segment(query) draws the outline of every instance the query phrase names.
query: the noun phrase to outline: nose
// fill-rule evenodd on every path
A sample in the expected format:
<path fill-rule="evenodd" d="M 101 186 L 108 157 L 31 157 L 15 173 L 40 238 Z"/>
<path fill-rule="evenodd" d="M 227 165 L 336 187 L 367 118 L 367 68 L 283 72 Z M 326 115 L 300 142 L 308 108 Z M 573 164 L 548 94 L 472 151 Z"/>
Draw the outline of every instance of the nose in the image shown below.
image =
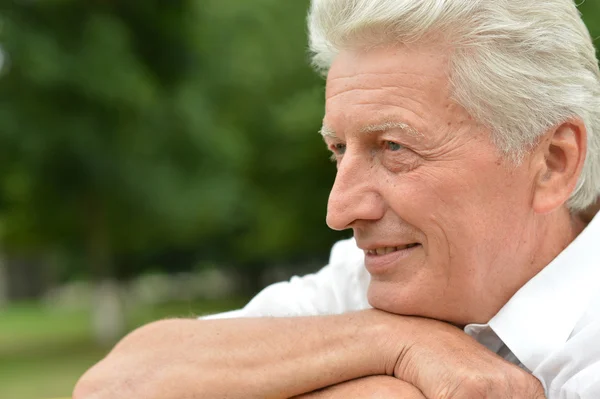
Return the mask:
<path fill-rule="evenodd" d="M 347 153 L 340 162 L 334 184 L 330 193 L 327 212 L 327 225 L 334 230 L 342 230 L 351 228 L 356 221 L 374 221 L 382 218 L 385 210 L 384 201 L 377 188 L 378 180 L 376 174 L 376 167 L 371 165 L 357 157 Z"/>

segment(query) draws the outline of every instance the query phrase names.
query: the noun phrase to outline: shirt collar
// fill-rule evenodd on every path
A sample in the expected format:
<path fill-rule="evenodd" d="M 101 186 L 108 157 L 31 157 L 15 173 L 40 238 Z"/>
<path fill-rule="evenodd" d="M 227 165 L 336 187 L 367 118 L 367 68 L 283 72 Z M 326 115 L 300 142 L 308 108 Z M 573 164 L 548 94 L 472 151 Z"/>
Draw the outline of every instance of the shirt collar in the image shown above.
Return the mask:
<path fill-rule="evenodd" d="M 600 216 L 597 216 L 578 237 L 545 268 L 518 291 L 490 322 L 489 326 L 522 363 L 530 370 L 534 371 L 548 355 L 563 345 L 569 338 L 577 322 L 583 315 L 597 290 L 600 279 L 600 268 L 598 264 L 600 257 Z"/>

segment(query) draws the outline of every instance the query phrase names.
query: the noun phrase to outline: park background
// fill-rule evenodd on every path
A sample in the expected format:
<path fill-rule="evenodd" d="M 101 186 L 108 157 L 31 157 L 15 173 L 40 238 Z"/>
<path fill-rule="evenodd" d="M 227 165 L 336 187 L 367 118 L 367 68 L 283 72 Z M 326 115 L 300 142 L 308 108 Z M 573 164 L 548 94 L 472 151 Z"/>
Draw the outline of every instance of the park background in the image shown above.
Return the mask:
<path fill-rule="evenodd" d="M 350 234 L 332 232 L 325 226 L 326 199 L 336 171 L 319 136 L 324 100 L 324 80 L 310 69 L 305 24 L 308 0 L 0 0 L 0 399 L 26 399 L 68 396 L 79 375 L 102 357 L 116 340 L 137 326 L 163 317 L 192 317 L 240 307 L 265 284 L 322 268 L 333 242 Z M 594 38 L 600 36 L 600 0 L 589 0 L 579 6 Z"/>

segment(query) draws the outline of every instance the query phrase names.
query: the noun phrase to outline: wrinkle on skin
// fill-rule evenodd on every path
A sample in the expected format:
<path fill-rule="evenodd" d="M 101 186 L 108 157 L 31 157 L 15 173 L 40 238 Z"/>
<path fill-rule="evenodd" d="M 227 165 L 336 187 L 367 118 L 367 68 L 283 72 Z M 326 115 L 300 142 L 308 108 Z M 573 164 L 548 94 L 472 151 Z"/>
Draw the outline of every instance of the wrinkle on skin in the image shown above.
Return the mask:
<path fill-rule="evenodd" d="M 428 96 L 438 80 L 445 78 L 445 72 L 440 70 L 432 71 L 423 68 L 420 72 L 409 73 L 398 71 L 397 65 L 390 65 L 390 61 L 386 59 L 379 59 L 380 65 L 376 73 L 362 73 L 351 67 L 346 71 L 341 72 L 341 76 L 329 74 L 328 79 L 326 93 L 328 101 L 328 106 L 342 95 L 358 94 L 359 95 L 364 93 L 353 93 L 357 90 L 373 91 L 380 96 L 368 97 L 371 103 L 377 102 L 382 105 L 399 106 L 398 100 L 404 100 L 409 102 L 411 106 L 407 107 L 407 111 L 415 113 L 420 118 L 424 120 L 428 117 L 427 106 Z M 441 89 L 437 87 L 441 98 L 445 97 L 447 88 Z M 420 126 L 415 126 L 418 130 L 423 131 Z M 351 81 L 353 86 L 349 87 Z M 447 63 L 447 59 L 442 62 Z"/>
<path fill-rule="evenodd" d="M 422 244 L 410 256 L 388 270 L 372 275 L 368 298 L 374 307 L 394 313 L 424 316 L 448 321 L 454 324 L 486 323 L 512 295 L 537 272 L 538 263 L 529 261 L 540 240 L 515 240 L 515 231 L 530 237 L 536 229 L 534 214 L 531 209 L 533 176 L 530 163 L 514 166 L 504 161 L 500 152 L 493 144 L 489 130 L 480 125 L 461 107 L 451 100 L 448 55 L 435 47 L 399 47 L 392 49 L 381 49 L 365 52 L 342 52 L 334 62 L 327 80 L 326 109 L 322 132 L 326 142 L 343 144 L 345 152 L 336 154 L 338 173 L 328 204 L 328 224 L 335 229 L 353 229 L 358 244 L 416 242 Z M 405 124 L 411 129 L 374 129 L 364 132 L 370 126 L 381 126 L 387 123 Z M 385 145 L 388 140 L 405 147 L 392 151 Z"/>
<path fill-rule="evenodd" d="M 364 102 L 359 102 L 353 105 L 363 105 L 367 106 L 380 105 L 393 107 L 395 102 L 399 100 L 408 102 L 412 106 L 416 105 L 418 107 L 410 111 L 421 118 L 426 117 L 425 113 L 418 112 L 418 109 L 426 106 L 418 98 L 410 97 L 406 95 L 402 95 L 392 92 L 392 89 L 398 89 L 396 88 L 389 87 L 388 90 L 377 89 L 373 88 L 373 89 L 364 88 L 341 91 L 337 94 L 329 97 L 329 101 L 337 101 L 335 100 L 343 101 L 344 97 L 357 94 L 359 95 L 370 91 L 385 95 L 392 98 L 382 98 L 378 101 Z M 407 91 L 419 93 L 421 92 L 409 88 L 405 88 Z"/>
<path fill-rule="evenodd" d="M 359 104 L 353 104 L 349 106 L 346 112 L 350 115 L 355 114 L 358 112 L 369 116 L 372 121 L 366 120 L 361 122 L 368 124 L 375 124 L 384 119 L 390 119 L 395 117 L 400 121 L 429 136 L 433 133 L 426 130 L 427 126 L 425 122 L 427 120 L 425 111 L 419 111 L 425 106 L 420 105 L 416 108 L 411 108 L 411 106 L 406 104 L 389 104 L 389 101 L 382 101 L 378 99 L 368 103 L 364 102 Z M 328 107 L 336 107 L 336 100 L 328 101 Z M 347 104 L 347 102 L 339 101 L 339 104 Z M 415 104 L 421 104 L 416 101 Z"/>
<path fill-rule="evenodd" d="M 424 123 L 425 117 L 417 112 L 406 108 L 406 107 L 390 105 L 384 102 L 372 102 L 349 106 L 346 110 L 346 114 L 350 117 L 347 122 L 352 122 L 351 115 L 359 113 L 361 114 L 368 115 L 371 120 L 365 120 L 361 122 L 366 125 L 373 124 L 378 124 L 382 120 L 395 119 L 410 126 L 426 135 L 431 136 L 431 132 L 426 131 Z M 330 106 L 335 106 L 335 102 L 329 101 Z M 340 104 L 345 104 L 344 102 L 340 102 Z"/>

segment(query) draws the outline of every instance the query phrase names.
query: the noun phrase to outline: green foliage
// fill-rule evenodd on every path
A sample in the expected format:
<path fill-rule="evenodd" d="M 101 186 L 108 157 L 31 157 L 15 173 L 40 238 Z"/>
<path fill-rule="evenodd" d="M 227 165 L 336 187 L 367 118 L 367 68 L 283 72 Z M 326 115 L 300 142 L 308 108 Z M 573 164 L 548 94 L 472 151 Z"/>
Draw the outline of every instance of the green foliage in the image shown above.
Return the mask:
<path fill-rule="evenodd" d="M 0 80 L 0 222 L 3 246 L 10 251 L 45 251 L 52 248 L 84 257 L 93 269 L 105 269 L 122 258 L 182 247 L 198 248 L 206 255 L 240 265 L 324 251 L 334 239 L 324 225 L 326 194 L 333 172 L 317 134 L 322 113 L 323 82 L 308 68 L 304 19 L 308 2 L 246 1 L 65 1 L 11 2 L 2 6 L 0 42 L 7 59 Z"/>

